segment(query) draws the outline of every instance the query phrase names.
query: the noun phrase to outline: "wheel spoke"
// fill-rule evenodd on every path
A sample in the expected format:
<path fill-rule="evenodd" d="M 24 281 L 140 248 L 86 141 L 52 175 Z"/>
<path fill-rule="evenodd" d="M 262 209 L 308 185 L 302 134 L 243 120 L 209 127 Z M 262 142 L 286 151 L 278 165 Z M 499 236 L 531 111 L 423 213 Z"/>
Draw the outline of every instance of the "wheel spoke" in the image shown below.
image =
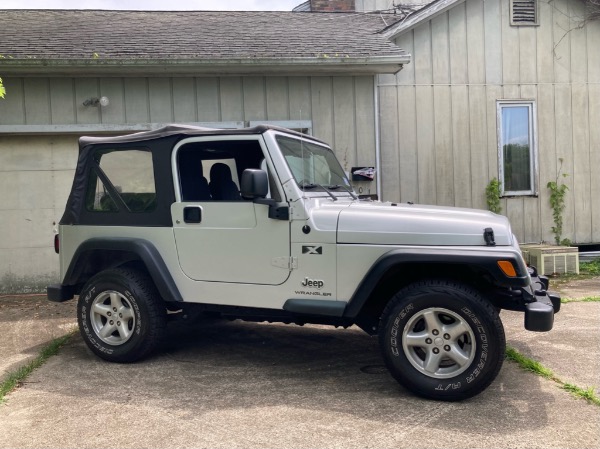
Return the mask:
<path fill-rule="evenodd" d="M 435 329 L 441 329 L 442 325 L 442 324 L 439 320 L 438 316 L 436 312 L 432 310 L 428 310 L 422 314 L 422 316 L 426 324 L 427 331 L 428 333 Z"/>
<path fill-rule="evenodd" d="M 424 331 L 422 332 L 408 332 L 404 337 L 407 346 L 412 347 L 427 347 L 426 338 L 430 335 Z"/>
<path fill-rule="evenodd" d="M 108 312 L 109 314 L 112 310 L 110 306 L 98 302 L 93 305 L 92 309 L 95 314 L 98 314 L 108 318 L 109 317 Z"/>
<path fill-rule="evenodd" d="M 431 351 L 428 351 L 425 359 L 423 368 L 429 373 L 434 374 L 438 371 L 442 358 L 442 354 L 435 354 Z"/>
<path fill-rule="evenodd" d="M 468 363 L 470 359 L 468 354 L 461 348 L 456 344 L 452 344 L 450 351 L 445 354 L 454 361 L 461 367 Z"/>
<path fill-rule="evenodd" d="M 122 308 L 123 304 L 120 295 L 116 292 L 111 292 L 110 295 L 111 307 L 118 310 Z"/>
<path fill-rule="evenodd" d="M 119 333 L 122 339 L 126 339 L 130 336 L 131 332 L 129 329 L 127 321 L 121 321 L 120 323 L 117 327 Z"/>
<path fill-rule="evenodd" d="M 464 334 L 469 332 L 470 328 L 462 321 L 458 321 L 448 325 L 444 325 L 442 329 L 442 333 L 450 335 L 450 340 L 455 341 Z"/>
<path fill-rule="evenodd" d="M 123 320 L 126 322 L 130 319 L 134 318 L 133 310 L 129 307 L 123 306 L 119 311 L 119 317 L 123 322 Z"/>
<path fill-rule="evenodd" d="M 99 334 L 102 338 L 106 338 L 110 336 L 114 331 L 115 331 L 116 327 L 113 323 L 112 325 L 107 322 L 107 324 L 102 327 L 99 332 Z"/>

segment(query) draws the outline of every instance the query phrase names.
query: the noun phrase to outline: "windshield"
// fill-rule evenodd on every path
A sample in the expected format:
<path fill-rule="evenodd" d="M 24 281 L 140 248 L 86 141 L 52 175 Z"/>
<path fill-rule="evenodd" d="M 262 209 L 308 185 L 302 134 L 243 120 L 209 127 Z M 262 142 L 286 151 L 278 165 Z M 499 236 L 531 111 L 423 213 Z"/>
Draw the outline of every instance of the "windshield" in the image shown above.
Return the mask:
<path fill-rule="evenodd" d="M 311 189 L 320 188 L 333 189 L 342 187 L 352 189 L 350 184 L 339 162 L 331 149 L 307 141 L 280 135 L 275 138 L 294 177 L 299 186 L 304 189 Z"/>

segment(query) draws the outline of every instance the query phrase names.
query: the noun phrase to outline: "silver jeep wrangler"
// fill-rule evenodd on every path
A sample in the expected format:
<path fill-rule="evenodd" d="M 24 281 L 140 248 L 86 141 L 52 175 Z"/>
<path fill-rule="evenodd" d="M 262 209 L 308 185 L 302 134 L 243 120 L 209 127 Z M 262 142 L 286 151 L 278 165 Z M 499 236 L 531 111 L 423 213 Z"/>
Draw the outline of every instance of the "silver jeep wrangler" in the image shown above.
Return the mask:
<path fill-rule="evenodd" d="M 81 138 L 79 158 L 71 193 L 54 243 L 60 258 L 61 283 L 47 287 L 50 301 L 66 301 L 78 295 L 78 323 L 84 341 L 96 355 L 112 362 L 134 362 L 158 347 L 169 318 L 208 315 L 234 319 L 304 324 L 313 323 L 347 327 L 355 325 L 378 338 L 386 365 L 396 380 L 418 395 L 451 402 L 480 394 L 496 377 L 504 360 L 505 338 L 500 309 L 523 311 L 525 328 L 532 331 L 550 331 L 561 298 L 547 291 L 549 281 L 525 265 L 507 218 L 486 211 L 359 200 L 331 148 L 316 138 L 268 125 L 236 130 L 220 130 L 170 125 L 159 130 L 118 137 Z"/>

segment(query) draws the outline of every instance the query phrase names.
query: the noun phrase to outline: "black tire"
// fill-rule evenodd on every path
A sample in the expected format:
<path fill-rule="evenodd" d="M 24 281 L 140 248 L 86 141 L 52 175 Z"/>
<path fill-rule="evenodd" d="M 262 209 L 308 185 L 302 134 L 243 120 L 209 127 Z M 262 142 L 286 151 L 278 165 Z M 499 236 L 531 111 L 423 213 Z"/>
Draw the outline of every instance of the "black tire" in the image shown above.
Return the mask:
<path fill-rule="evenodd" d="M 91 278 L 81 291 L 78 303 L 78 321 L 81 334 L 88 347 L 98 356 L 108 361 L 121 363 L 134 362 L 150 354 L 161 342 L 166 327 L 166 308 L 156 289 L 155 285 L 146 273 L 137 270 L 125 268 L 118 268 L 103 271 Z"/>
<path fill-rule="evenodd" d="M 503 325 L 494 307 L 475 290 L 465 285 L 449 281 L 431 281 L 415 283 L 400 290 L 390 301 L 382 313 L 379 334 L 380 345 L 386 365 L 393 376 L 400 384 L 420 396 L 437 400 L 452 401 L 462 400 L 477 395 L 490 385 L 498 374 L 504 360 L 506 344 Z"/>

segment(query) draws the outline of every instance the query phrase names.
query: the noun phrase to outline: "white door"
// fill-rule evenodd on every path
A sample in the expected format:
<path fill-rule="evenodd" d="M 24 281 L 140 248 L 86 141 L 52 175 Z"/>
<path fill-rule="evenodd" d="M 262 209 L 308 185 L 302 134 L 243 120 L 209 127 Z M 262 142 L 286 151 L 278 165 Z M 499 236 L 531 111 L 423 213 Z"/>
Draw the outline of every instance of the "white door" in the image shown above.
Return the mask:
<path fill-rule="evenodd" d="M 210 200 L 204 196 L 198 200 L 186 199 L 185 187 L 178 193 L 178 201 L 171 206 L 175 237 L 180 265 L 184 273 L 192 279 L 201 281 L 275 285 L 283 284 L 291 274 L 288 265 L 290 255 L 290 221 L 269 218 L 269 206 L 242 199 L 225 201 L 214 200 L 220 196 L 212 189 Z M 194 176 L 193 180 L 204 177 L 203 183 L 212 187 L 216 180 L 211 178 L 212 172 L 211 167 L 219 163 L 230 167 L 232 182 L 239 187 L 239 178 L 244 168 L 259 168 L 265 156 L 256 136 L 251 139 L 189 142 L 178 149 L 183 155 L 174 159 L 179 169 L 174 177 Z M 189 178 L 186 182 L 177 180 L 178 187 L 190 184 Z M 189 167 L 196 167 L 195 172 Z"/>

